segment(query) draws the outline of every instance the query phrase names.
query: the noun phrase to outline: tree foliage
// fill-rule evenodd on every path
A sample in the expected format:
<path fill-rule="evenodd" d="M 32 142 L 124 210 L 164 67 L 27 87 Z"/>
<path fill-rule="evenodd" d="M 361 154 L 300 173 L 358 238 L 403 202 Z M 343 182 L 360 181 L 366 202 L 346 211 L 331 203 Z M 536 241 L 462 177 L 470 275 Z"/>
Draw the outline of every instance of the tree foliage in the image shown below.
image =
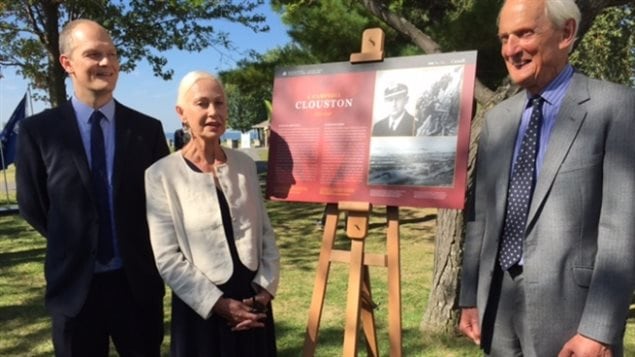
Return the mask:
<path fill-rule="evenodd" d="M 45 97 L 53 105 L 57 105 L 67 99 L 64 82 L 65 74 L 58 62 L 59 54 L 58 44 L 59 32 L 63 25 L 73 19 L 86 18 L 96 20 L 110 31 L 120 56 L 122 71 L 126 72 L 134 69 L 140 60 L 146 60 L 151 66 L 155 75 L 169 80 L 174 72 L 167 67 L 167 60 L 162 52 L 172 49 L 194 52 L 210 47 L 231 48 L 229 34 L 220 29 L 221 20 L 242 24 L 256 32 L 268 30 L 264 16 L 254 12 L 265 0 L 233 2 L 219 1 L 179 0 L 146 1 L 140 0 L 118 1 L 96 0 L 71 0 L 61 1 L 39 0 L 0 0 L 0 65 L 16 67 L 18 73 L 30 82 L 34 88 L 46 91 Z"/>
<path fill-rule="evenodd" d="M 297 45 L 317 59 L 318 63 L 342 61 L 348 61 L 351 53 L 359 51 L 362 33 L 365 29 L 373 27 L 380 27 L 385 31 L 387 45 L 385 49 L 387 56 L 397 56 L 410 54 L 421 51 L 416 49 L 408 39 L 374 17 L 358 1 L 336 0 L 310 1 L 297 0 L 273 0 L 272 5 L 282 14 L 282 20 L 289 28 L 289 35 Z"/>
<path fill-rule="evenodd" d="M 382 27 L 386 33 L 386 42 L 391 44 L 386 47 L 387 56 L 398 56 L 422 53 L 408 39 L 374 17 L 359 2 L 335 0 L 313 1 L 301 1 L 275 0 L 271 2 L 275 10 L 281 13 L 282 20 L 288 27 L 292 43 L 272 50 L 263 55 L 255 55 L 238 63 L 236 69 L 221 73 L 221 77 L 226 86 L 233 87 L 229 97 L 231 125 L 234 129 L 247 130 L 253 125 L 267 118 L 265 100 L 272 100 L 272 85 L 276 66 L 286 66 L 341 61 L 348 61 L 351 53 L 359 51 L 362 31 L 370 27 Z"/>
<path fill-rule="evenodd" d="M 235 130 L 248 131 L 253 125 L 268 119 L 266 101 L 270 101 L 272 97 L 272 85 L 276 66 L 281 63 L 292 65 L 314 63 L 318 60 L 294 44 L 290 44 L 270 51 L 263 55 L 253 54 L 250 58 L 242 60 L 237 63 L 237 69 L 221 72 L 220 76 L 225 86 L 229 104 L 229 124 Z"/>
<path fill-rule="evenodd" d="M 577 69 L 593 77 L 629 85 L 635 85 L 635 19 L 633 12 L 634 6 L 622 6 L 609 8 L 600 13 L 572 56 L 571 61 Z"/>
<path fill-rule="evenodd" d="M 372 27 L 381 27 L 386 34 L 385 49 L 387 57 L 451 51 L 478 50 L 476 99 L 483 105 L 493 98 L 501 98 L 495 93 L 509 87 L 506 70 L 500 55 L 500 46 L 497 36 L 496 20 L 502 0 L 435 0 L 422 3 L 417 0 L 383 1 L 322 0 L 272 0 L 272 6 L 281 14 L 283 22 L 288 26 L 292 44 L 240 61 L 235 69 L 221 73 L 224 83 L 234 86 L 229 100 L 238 104 L 232 106 L 241 111 L 230 111 L 233 127 L 244 131 L 266 118 L 265 100 L 270 100 L 272 96 L 272 86 L 276 66 L 282 66 L 347 61 L 351 53 L 359 50 L 362 30 Z M 595 23 L 573 56 L 572 61 L 577 68 L 592 76 L 627 83 L 632 74 L 634 65 L 632 5 L 627 6 L 628 0 L 603 0 L 590 3 L 580 2 L 584 15 L 581 34 L 588 30 L 591 23 Z"/>
<path fill-rule="evenodd" d="M 230 104 L 230 119 L 232 128 L 244 131 L 267 118 L 265 100 L 272 100 L 272 85 L 276 66 L 286 66 L 341 61 L 347 61 L 351 53 L 359 50 L 361 35 L 365 28 L 383 26 L 392 44 L 387 51 L 392 55 L 402 55 L 420 52 L 406 38 L 371 16 L 359 3 L 336 0 L 301 2 L 273 0 L 272 4 L 275 10 L 281 12 L 282 20 L 288 27 L 292 43 L 272 50 L 263 55 L 254 55 L 237 63 L 237 68 L 220 74 L 223 81 L 231 91 L 228 96 Z"/>

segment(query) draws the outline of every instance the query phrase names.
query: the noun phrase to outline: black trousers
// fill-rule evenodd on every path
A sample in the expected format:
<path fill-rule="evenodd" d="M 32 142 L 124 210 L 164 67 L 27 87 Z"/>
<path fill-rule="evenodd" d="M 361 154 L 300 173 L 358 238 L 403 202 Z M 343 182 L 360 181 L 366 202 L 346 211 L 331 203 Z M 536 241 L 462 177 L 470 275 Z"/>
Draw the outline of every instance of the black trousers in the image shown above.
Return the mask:
<path fill-rule="evenodd" d="M 61 357 L 108 357 L 111 338 L 119 356 L 123 357 L 132 356 L 156 357 L 160 356 L 160 349 L 163 338 L 163 311 L 161 303 L 154 306 L 141 306 L 134 300 L 123 271 L 119 271 L 95 274 L 84 306 L 77 316 L 71 317 L 58 314 L 52 314 L 53 326 L 53 342 L 56 356 Z"/>

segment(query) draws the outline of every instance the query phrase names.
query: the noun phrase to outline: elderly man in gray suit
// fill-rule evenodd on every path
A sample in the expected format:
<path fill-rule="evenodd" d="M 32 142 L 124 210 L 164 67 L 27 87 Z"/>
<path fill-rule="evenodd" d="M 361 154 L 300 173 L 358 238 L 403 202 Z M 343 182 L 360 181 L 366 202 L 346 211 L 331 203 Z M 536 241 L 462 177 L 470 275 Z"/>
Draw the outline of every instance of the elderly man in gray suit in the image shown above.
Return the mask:
<path fill-rule="evenodd" d="M 592 79 L 575 72 L 568 62 L 568 55 L 575 40 L 581 13 L 573 0 L 506 0 L 499 14 L 499 33 L 502 54 L 511 79 L 525 90 L 502 103 L 488 113 L 481 135 L 476 166 L 476 178 L 468 208 L 467 234 L 464 253 L 459 304 L 461 308 L 460 330 L 492 356 L 623 356 L 623 336 L 635 280 L 635 91 L 631 88 Z"/>

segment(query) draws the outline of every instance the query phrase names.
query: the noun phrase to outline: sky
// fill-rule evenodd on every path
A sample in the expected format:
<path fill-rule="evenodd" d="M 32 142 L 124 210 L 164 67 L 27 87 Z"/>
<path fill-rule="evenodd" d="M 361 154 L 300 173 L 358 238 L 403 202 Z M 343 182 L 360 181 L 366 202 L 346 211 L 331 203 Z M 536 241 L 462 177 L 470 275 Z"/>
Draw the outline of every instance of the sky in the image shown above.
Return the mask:
<path fill-rule="evenodd" d="M 151 67 L 144 61 L 139 62 L 136 69 L 129 73 L 120 73 L 118 83 L 113 96 L 121 103 L 161 120 L 166 134 L 180 128 L 180 123 L 174 109 L 178 84 L 181 78 L 191 70 L 203 70 L 214 73 L 235 68 L 236 62 L 244 58 L 250 49 L 262 53 L 290 42 L 287 30 L 281 22 L 279 15 L 271 10 L 269 3 L 262 5 L 258 11 L 266 16 L 270 31 L 263 33 L 255 33 L 251 30 L 241 25 L 236 25 L 225 21 L 221 21 L 214 24 L 230 34 L 230 40 L 237 49 L 232 51 L 215 49 L 209 49 L 201 53 L 178 51 L 171 51 L 164 53 L 168 60 L 167 67 L 175 70 L 171 81 L 166 81 L 153 75 Z M 27 81 L 16 75 L 14 69 L 9 67 L 3 67 L 0 82 L 0 124 L 4 125 L 19 102 L 27 89 Z M 48 103 L 33 101 L 33 112 L 36 113 L 48 107 Z M 72 92 L 72 86 L 67 78 L 67 91 L 70 96 Z"/>

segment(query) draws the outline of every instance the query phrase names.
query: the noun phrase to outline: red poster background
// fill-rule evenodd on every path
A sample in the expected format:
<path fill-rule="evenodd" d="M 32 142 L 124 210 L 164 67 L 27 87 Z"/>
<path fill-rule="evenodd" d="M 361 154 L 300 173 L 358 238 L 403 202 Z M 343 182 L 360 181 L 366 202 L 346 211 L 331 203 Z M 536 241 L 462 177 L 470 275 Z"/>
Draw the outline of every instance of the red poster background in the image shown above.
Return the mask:
<path fill-rule="evenodd" d="M 387 59 L 380 63 L 352 65 L 346 62 L 278 69 L 275 76 L 267 183 L 267 197 L 273 200 L 312 202 L 362 201 L 380 205 L 427 207 L 462 208 L 464 203 L 470 123 L 471 119 L 476 57 L 475 51 L 448 54 L 404 57 Z M 411 110 L 420 116 L 425 109 L 425 94 L 436 93 L 443 92 L 443 98 L 456 98 L 454 113 L 458 110 L 456 128 L 450 133 L 439 136 L 385 137 L 371 137 L 372 126 L 380 118 L 384 84 L 394 80 L 402 82 L 410 80 L 411 94 Z M 451 82 L 457 89 L 448 84 L 447 75 L 430 87 L 431 78 L 444 70 L 456 74 Z"/>

